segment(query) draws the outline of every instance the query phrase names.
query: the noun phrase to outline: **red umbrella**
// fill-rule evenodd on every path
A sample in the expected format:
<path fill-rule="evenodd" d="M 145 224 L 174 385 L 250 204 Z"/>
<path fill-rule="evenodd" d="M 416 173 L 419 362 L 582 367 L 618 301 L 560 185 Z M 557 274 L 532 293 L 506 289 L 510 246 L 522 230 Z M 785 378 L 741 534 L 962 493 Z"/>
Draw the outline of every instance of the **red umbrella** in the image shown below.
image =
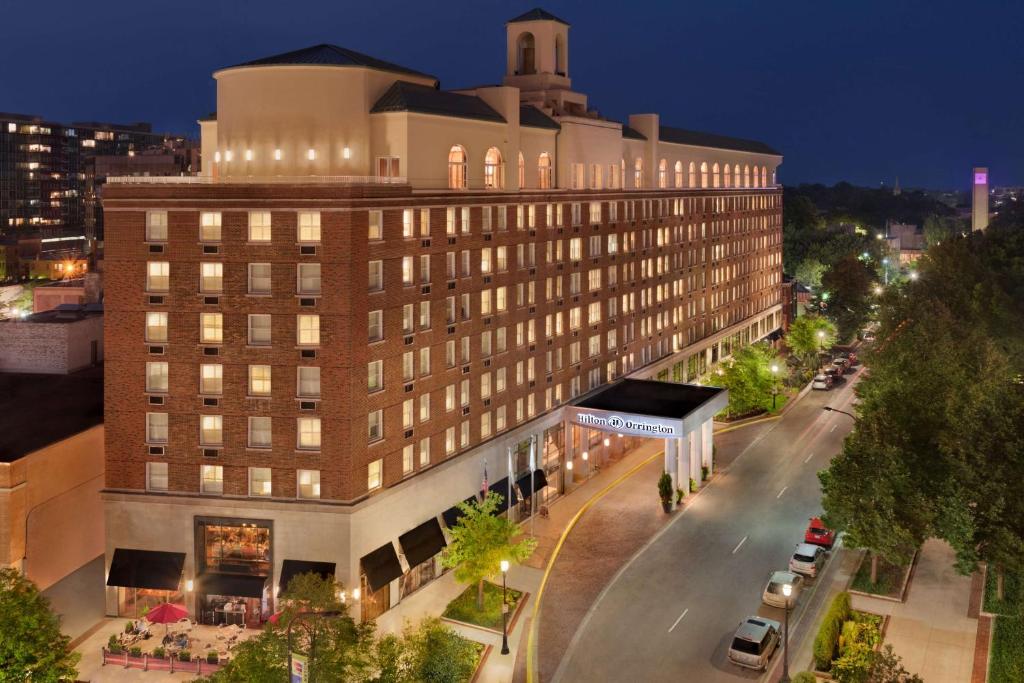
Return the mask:
<path fill-rule="evenodd" d="M 277 624 L 282 616 L 284 611 L 279 611 L 269 617 L 267 621 L 273 624 Z"/>
<path fill-rule="evenodd" d="M 150 609 L 145 618 L 151 623 L 166 624 L 173 623 L 188 616 L 188 611 L 184 606 L 165 602 Z"/>

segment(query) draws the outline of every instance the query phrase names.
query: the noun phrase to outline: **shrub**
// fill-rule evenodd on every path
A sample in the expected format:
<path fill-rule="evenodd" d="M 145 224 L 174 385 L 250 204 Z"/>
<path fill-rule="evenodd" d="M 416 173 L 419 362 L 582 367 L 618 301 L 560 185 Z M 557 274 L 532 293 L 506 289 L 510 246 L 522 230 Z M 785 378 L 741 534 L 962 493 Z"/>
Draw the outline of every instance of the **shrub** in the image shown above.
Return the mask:
<path fill-rule="evenodd" d="M 681 502 L 684 496 L 684 492 L 681 488 L 677 488 L 676 490 L 676 494 L 675 501 L 678 506 Z"/>
<path fill-rule="evenodd" d="M 206 659 L 209 664 L 217 664 L 219 660 L 218 652 L 211 650 L 207 652 Z"/>
<path fill-rule="evenodd" d="M 160 659 L 164 659 L 166 655 L 166 651 L 164 647 L 160 646 L 154 648 L 152 655 L 155 658 Z"/>
<path fill-rule="evenodd" d="M 142 652 L 141 647 L 135 646 L 130 648 L 129 654 L 133 657 L 142 657 Z"/>
<path fill-rule="evenodd" d="M 121 652 L 122 648 L 116 634 L 112 634 L 108 640 L 107 649 L 112 653 L 116 654 Z"/>
<path fill-rule="evenodd" d="M 126 624 L 124 630 L 125 633 L 131 633 L 134 629 L 134 625 L 133 623 L 130 619 Z"/>
<path fill-rule="evenodd" d="M 695 479 L 691 478 L 690 477 L 689 484 L 690 492 L 697 492 L 698 490 L 698 485 Z"/>
<path fill-rule="evenodd" d="M 709 468 L 706 464 L 701 466 L 702 478 L 703 480 L 707 480 L 710 472 L 709 473 Z"/>
<path fill-rule="evenodd" d="M 791 683 L 817 683 L 817 679 L 812 672 L 803 671 L 805 672 L 800 672 L 791 678 Z"/>
<path fill-rule="evenodd" d="M 672 497 L 672 481 L 671 476 L 667 473 L 662 473 L 658 481 L 659 498 L 664 502 L 670 502 Z"/>
<path fill-rule="evenodd" d="M 842 592 L 836 595 L 823 618 L 813 645 L 813 654 L 815 666 L 819 670 L 828 671 L 838 646 L 844 623 L 849 619 L 851 610 L 849 593 Z"/>
<path fill-rule="evenodd" d="M 181 662 L 189 662 L 191 659 L 191 654 L 188 650 L 183 650 L 178 653 L 178 660 Z"/>

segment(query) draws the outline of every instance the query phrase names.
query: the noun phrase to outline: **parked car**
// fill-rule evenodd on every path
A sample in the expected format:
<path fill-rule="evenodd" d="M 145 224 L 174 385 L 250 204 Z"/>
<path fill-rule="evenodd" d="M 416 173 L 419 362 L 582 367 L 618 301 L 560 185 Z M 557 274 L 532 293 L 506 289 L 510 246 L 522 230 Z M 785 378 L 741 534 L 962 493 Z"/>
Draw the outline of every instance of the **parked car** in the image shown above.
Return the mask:
<path fill-rule="evenodd" d="M 777 571 L 772 573 L 762 595 L 763 602 L 768 605 L 781 608 L 790 607 L 795 606 L 800 594 L 804 580 L 802 576 L 789 571 Z M 784 584 L 789 584 L 792 589 L 788 599 L 784 596 L 783 588 Z"/>
<path fill-rule="evenodd" d="M 845 374 L 846 372 L 850 370 L 851 366 L 850 362 L 845 358 L 839 357 L 832 360 L 832 366 L 838 370 L 841 374 Z"/>
<path fill-rule="evenodd" d="M 845 379 L 841 371 L 837 368 L 834 367 L 825 369 L 824 374 L 831 378 L 833 385 L 845 382 Z"/>
<path fill-rule="evenodd" d="M 837 355 L 838 357 L 845 358 L 849 363 L 851 367 L 856 365 L 858 361 L 858 357 L 855 351 L 840 351 Z"/>
<path fill-rule="evenodd" d="M 805 532 L 805 543 L 822 546 L 827 549 L 833 548 L 835 537 L 835 532 L 827 528 L 819 517 L 814 517 L 810 519 L 807 529 Z"/>
<path fill-rule="evenodd" d="M 742 667 L 758 670 L 766 670 L 769 661 L 774 653 L 778 649 L 781 639 L 781 626 L 779 622 L 758 616 L 750 616 L 740 623 L 735 633 L 728 651 L 728 659 L 733 663 Z"/>
<path fill-rule="evenodd" d="M 832 378 L 825 374 L 817 374 L 812 381 L 812 390 L 829 390 L 832 388 L 833 384 Z"/>
<path fill-rule="evenodd" d="M 820 546 L 807 543 L 801 543 L 797 545 L 793 555 L 789 561 L 789 571 L 811 577 L 816 577 L 820 571 L 824 566 L 826 558 L 826 552 L 824 548 Z"/>

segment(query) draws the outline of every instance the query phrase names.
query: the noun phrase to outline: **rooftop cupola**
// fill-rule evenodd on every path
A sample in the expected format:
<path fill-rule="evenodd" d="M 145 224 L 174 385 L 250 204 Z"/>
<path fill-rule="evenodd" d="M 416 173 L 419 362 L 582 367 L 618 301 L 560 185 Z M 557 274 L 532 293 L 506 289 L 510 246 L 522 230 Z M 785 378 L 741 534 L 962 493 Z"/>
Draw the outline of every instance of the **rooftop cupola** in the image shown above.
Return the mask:
<path fill-rule="evenodd" d="M 506 22 L 507 36 L 507 64 L 505 84 L 518 87 L 524 91 L 536 91 L 570 87 L 568 68 L 568 38 L 569 24 L 539 7 Z"/>

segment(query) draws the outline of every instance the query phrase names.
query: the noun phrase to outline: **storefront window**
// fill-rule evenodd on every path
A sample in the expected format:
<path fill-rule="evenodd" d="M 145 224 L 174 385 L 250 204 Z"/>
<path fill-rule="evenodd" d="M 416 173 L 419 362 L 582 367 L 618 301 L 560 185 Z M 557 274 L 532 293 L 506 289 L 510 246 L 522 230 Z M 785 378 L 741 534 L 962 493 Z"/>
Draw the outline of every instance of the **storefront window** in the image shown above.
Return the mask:
<path fill-rule="evenodd" d="M 199 530 L 203 535 L 203 566 L 200 571 L 267 576 L 270 571 L 270 528 L 244 523 L 239 525 L 199 524 Z"/>
<path fill-rule="evenodd" d="M 184 596 L 180 590 L 173 591 L 150 589 L 118 587 L 118 617 L 141 618 L 152 608 L 162 603 L 167 602 L 184 605 Z"/>
<path fill-rule="evenodd" d="M 365 574 L 361 574 L 361 617 L 364 622 L 375 619 L 390 608 L 390 584 L 385 585 L 376 592 L 371 592 L 367 579 Z"/>
<path fill-rule="evenodd" d="M 438 569 L 440 564 L 435 556 L 427 560 L 412 568 L 400 578 L 400 593 L 402 600 L 431 581 L 443 574 L 444 568 Z"/>

